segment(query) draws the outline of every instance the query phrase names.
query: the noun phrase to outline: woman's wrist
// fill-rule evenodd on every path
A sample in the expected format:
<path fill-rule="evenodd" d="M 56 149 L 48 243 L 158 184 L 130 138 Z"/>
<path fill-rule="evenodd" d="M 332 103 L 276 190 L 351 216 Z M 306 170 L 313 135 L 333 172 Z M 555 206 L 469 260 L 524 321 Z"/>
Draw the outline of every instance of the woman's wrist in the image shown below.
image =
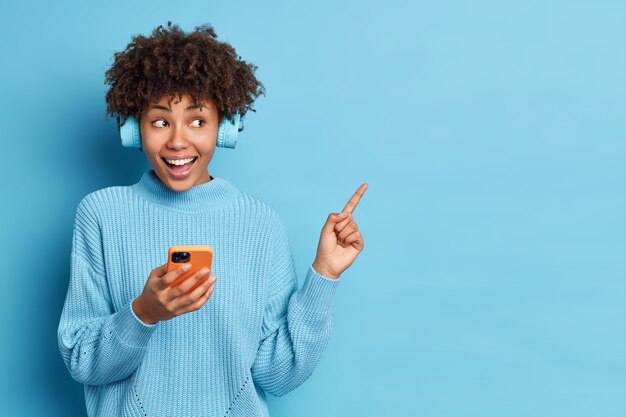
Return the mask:
<path fill-rule="evenodd" d="M 340 275 L 333 273 L 330 269 L 326 267 L 322 264 L 315 260 L 312 265 L 313 268 L 318 274 L 328 278 L 334 279 L 338 279 Z"/>
<path fill-rule="evenodd" d="M 133 310 L 136 316 L 145 324 L 151 325 L 156 323 L 156 321 L 149 318 L 145 313 L 141 305 L 140 295 L 132 302 L 131 307 Z"/>

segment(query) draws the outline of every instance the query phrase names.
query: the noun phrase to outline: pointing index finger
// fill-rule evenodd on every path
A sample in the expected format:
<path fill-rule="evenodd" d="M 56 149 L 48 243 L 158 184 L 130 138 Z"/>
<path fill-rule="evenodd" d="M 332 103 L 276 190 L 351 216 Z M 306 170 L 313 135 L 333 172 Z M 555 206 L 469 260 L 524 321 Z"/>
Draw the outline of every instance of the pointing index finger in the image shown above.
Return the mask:
<path fill-rule="evenodd" d="M 368 184 L 367 183 L 363 183 L 357 190 L 345 206 L 342 212 L 353 213 L 361 198 L 364 194 L 368 186 Z"/>

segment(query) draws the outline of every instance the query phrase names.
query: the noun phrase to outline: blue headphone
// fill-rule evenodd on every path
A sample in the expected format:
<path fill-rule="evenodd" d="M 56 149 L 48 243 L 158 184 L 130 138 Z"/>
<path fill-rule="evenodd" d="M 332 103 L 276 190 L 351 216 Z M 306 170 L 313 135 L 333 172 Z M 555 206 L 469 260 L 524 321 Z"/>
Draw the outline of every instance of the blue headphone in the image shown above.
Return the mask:
<path fill-rule="evenodd" d="M 224 117 L 220 123 L 218 130 L 216 147 L 236 148 L 237 135 L 239 131 L 240 119 L 240 114 L 236 111 L 230 119 Z M 135 117 L 129 116 L 124 124 L 120 126 L 121 143 L 123 147 L 137 148 L 142 150 L 142 147 L 139 124 Z"/>

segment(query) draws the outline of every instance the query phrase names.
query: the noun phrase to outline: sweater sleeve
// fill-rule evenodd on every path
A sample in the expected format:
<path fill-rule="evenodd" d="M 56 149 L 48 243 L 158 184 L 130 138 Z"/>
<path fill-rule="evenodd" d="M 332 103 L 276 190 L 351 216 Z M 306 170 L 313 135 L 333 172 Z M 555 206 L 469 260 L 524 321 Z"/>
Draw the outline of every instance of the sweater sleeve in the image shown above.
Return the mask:
<path fill-rule="evenodd" d="M 112 306 L 103 259 L 102 242 L 99 224 L 89 199 L 85 198 L 79 203 L 76 213 L 73 232 L 69 284 L 58 328 L 58 344 L 61 355 L 73 379 L 84 384 L 97 385 L 109 383 L 126 378 L 136 370 L 144 355 L 149 338 L 159 323 L 151 325 L 144 324 L 134 313 L 130 303 L 115 313 Z"/>
<path fill-rule="evenodd" d="M 282 221 L 279 217 L 273 240 L 273 260 L 270 268 L 269 295 L 263 319 L 261 340 L 252 369 L 252 375 L 256 383 L 266 391 L 276 396 L 281 396 L 293 390 L 305 381 L 312 373 L 328 343 L 332 325 L 331 306 L 339 281 L 322 276 L 309 266 L 303 286 L 298 290 L 293 257 L 285 227 Z"/>

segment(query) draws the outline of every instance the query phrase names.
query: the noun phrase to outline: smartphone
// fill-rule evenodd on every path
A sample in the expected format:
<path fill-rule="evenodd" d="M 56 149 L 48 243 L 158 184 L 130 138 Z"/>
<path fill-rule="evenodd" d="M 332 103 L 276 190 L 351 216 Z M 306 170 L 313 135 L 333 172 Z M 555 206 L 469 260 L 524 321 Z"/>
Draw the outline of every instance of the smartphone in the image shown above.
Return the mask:
<path fill-rule="evenodd" d="M 182 264 L 187 263 L 191 264 L 192 268 L 181 275 L 169 285 L 169 289 L 178 285 L 198 271 L 205 267 L 211 270 L 213 254 L 213 250 L 210 246 L 194 245 L 190 246 L 173 246 L 169 248 L 167 267 L 168 272 L 172 271 Z M 209 273 L 188 291 L 192 291 L 209 278 L 211 274 Z"/>

